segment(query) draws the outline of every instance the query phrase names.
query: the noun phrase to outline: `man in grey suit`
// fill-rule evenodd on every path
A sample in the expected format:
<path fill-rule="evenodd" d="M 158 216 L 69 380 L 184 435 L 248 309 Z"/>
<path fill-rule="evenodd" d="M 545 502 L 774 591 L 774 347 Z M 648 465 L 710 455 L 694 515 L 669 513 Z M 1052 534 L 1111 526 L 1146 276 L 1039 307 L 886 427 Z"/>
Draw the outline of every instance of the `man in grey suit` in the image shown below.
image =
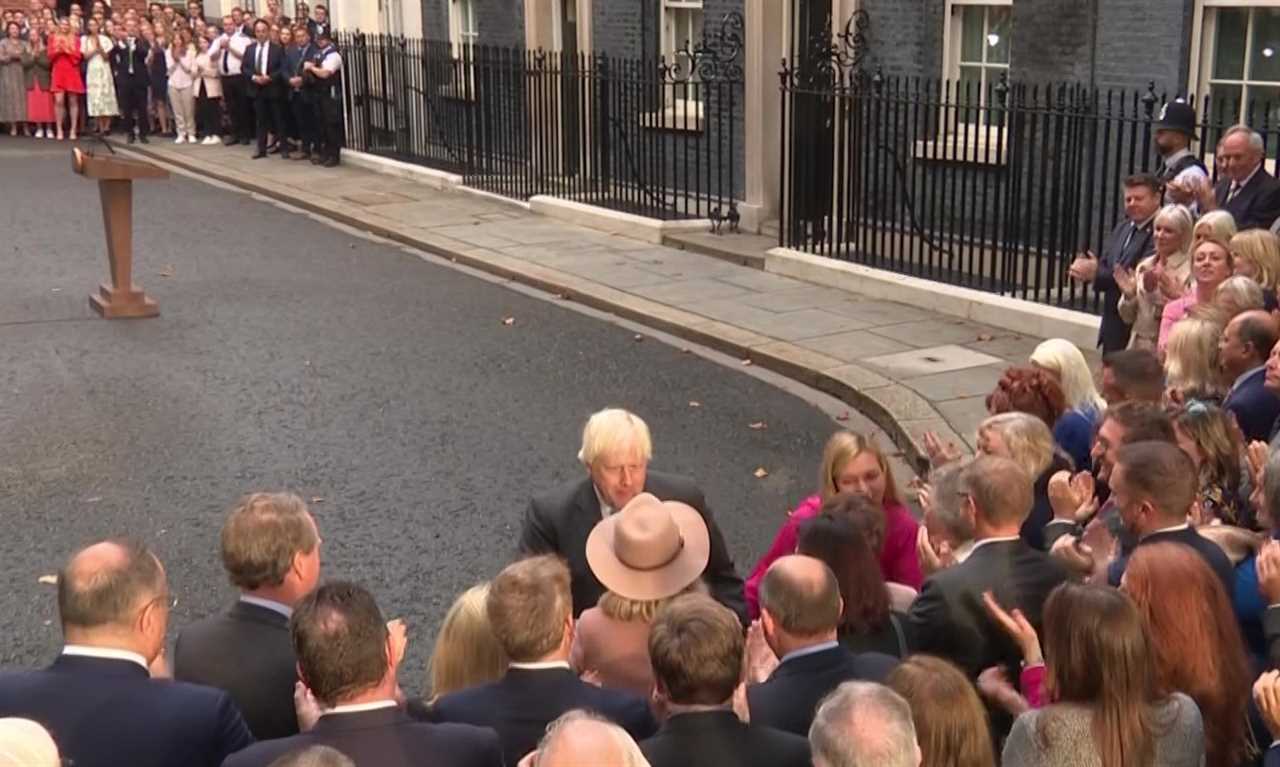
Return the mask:
<path fill-rule="evenodd" d="M 320 573 L 320 539 L 315 521 L 301 498 L 291 493 L 255 493 L 242 498 L 231 511 L 221 532 L 221 558 L 232 584 L 240 590 L 240 597 L 230 609 L 186 627 L 177 637 L 174 660 L 174 678 L 226 690 L 241 709 L 254 736 L 260 740 L 279 738 L 299 733 L 294 706 L 294 688 L 297 680 L 296 665 L 288 624 L 294 606 L 317 586 Z"/>
<path fill-rule="evenodd" d="M 570 568 L 574 616 L 595 605 L 605 590 L 589 568 L 585 553 L 586 541 L 595 524 L 619 510 L 640 493 L 647 492 L 662 500 L 680 501 L 697 510 L 706 521 L 711 545 L 709 562 L 703 576 L 714 598 L 734 611 L 745 625 L 748 620 L 742 580 L 736 571 L 723 537 L 708 508 L 703 494 L 691 478 L 647 471 L 653 448 L 648 427 L 640 417 L 622 409 L 606 409 L 592 415 L 584 428 L 582 447 L 577 457 L 589 474 L 532 499 L 524 520 L 519 549 L 522 555 L 553 553 L 565 558 Z"/>
<path fill-rule="evenodd" d="M 1162 201 L 1162 184 L 1151 174 L 1136 174 L 1125 179 L 1123 187 L 1125 220 L 1118 224 L 1106 238 L 1100 259 L 1091 251 L 1087 251 L 1072 262 L 1068 273 L 1072 280 L 1082 283 L 1093 283 L 1095 289 L 1103 294 L 1103 309 L 1098 344 L 1104 354 L 1124 348 L 1128 345 L 1131 327 L 1119 316 L 1118 307 L 1121 291 L 1115 277 L 1115 270 L 1120 269 L 1131 272 L 1139 262 L 1154 252 L 1153 221 Z"/>

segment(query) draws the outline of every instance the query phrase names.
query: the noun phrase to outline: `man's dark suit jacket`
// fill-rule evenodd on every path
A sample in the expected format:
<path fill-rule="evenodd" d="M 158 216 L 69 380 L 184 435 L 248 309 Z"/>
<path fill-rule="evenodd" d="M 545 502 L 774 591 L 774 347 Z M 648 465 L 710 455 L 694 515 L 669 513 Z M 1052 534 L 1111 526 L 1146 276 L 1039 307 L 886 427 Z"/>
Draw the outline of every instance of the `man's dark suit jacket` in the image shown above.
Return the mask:
<path fill-rule="evenodd" d="M 148 83 L 150 79 L 146 58 L 150 48 L 150 44 L 139 36 L 135 40 L 133 55 L 134 75 L 129 75 L 129 53 L 126 42 L 122 40 L 115 44 L 109 53 L 108 57 L 115 79 L 122 84 L 129 84 Z M 157 55 L 163 56 L 163 51 L 158 51 Z"/>
<path fill-rule="evenodd" d="M 297 679 L 296 662 L 287 619 L 283 614 L 264 607 L 238 601 L 231 609 L 224 613 L 207 618 L 183 629 L 178 636 L 174 656 L 174 677 L 179 680 L 212 686 L 227 691 L 240 709 L 250 729 L 259 741 L 298 734 L 293 698 L 294 686 Z"/>
<path fill-rule="evenodd" d="M 464 725 L 432 724 L 414 721 L 399 706 L 368 711 L 323 715 L 311 731 L 283 739 L 261 742 L 227 759 L 222 767 L 267 767 L 279 756 L 316 745 L 325 745 L 340 751 L 354 761 L 358 767 L 504 767 L 498 738 L 493 731 Z"/>
<path fill-rule="evenodd" d="M 261 90 L 268 99 L 281 99 L 284 93 L 285 51 L 281 45 L 274 43 L 268 43 L 267 64 L 267 74 L 271 79 L 270 83 L 261 86 L 254 82 L 252 77 L 258 74 L 257 68 L 258 42 L 254 41 L 246 49 L 242 62 L 242 73 L 244 74 L 246 91 L 249 98 L 256 98 Z"/>
<path fill-rule="evenodd" d="M 152 680 L 146 669 L 131 661 L 62 655 L 47 669 L 8 674 L 0 677 L 0 717 L 25 717 L 39 722 L 52 734 L 64 759 L 78 767 L 218 767 L 228 755 L 253 744 L 253 738 L 231 698 L 221 690 L 179 682 Z"/>
<path fill-rule="evenodd" d="M 1272 745 L 1265 753 L 1264 767 L 1280 767 L 1280 745 Z"/>
<path fill-rule="evenodd" d="M 431 721 L 469 724 L 493 729 L 498 732 L 507 766 L 514 765 L 536 747 L 548 724 L 568 711 L 581 708 L 601 715 L 622 727 L 637 741 L 651 736 L 657 728 L 646 701 L 628 693 L 597 687 L 582 681 L 568 668 L 530 669 L 510 668 L 501 680 L 454 692 L 439 698 L 426 713 Z"/>
<path fill-rule="evenodd" d="M 1141 228 L 1126 219 L 1115 227 L 1104 242 L 1094 283 L 1095 289 L 1103 293 L 1103 309 L 1098 342 L 1104 353 L 1126 348 L 1132 327 L 1119 316 L 1118 307 L 1121 292 L 1112 273 L 1116 265 L 1122 265 L 1132 271 L 1139 262 L 1154 252 L 1153 228 L 1151 221 Z"/>
<path fill-rule="evenodd" d="M 790 659 L 780 664 L 766 681 L 747 687 L 747 697 L 751 723 L 781 730 L 803 736 L 807 735 L 818 705 L 825 696 L 845 681 L 858 680 L 881 682 L 898 663 L 897 659 L 880 653 L 853 653 L 841 644 L 832 648 Z"/>
<path fill-rule="evenodd" d="M 1035 628 L 1040 632 L 1042 607 L 1050 592 L 1068 578 L 1068 573 L 1045 553 L 1034 549 L 1020 539 L 1009 541 L 994 541 L 978 545 L 965 561 L 936 573 L 924 582 L 921 592 L 912 605 L 908 616 L 916 652 L 938 655 L 956 664 L 973 680 L 989 666 L 1016 667 L 1021 660 L 1020 651 L 1003 630 L 990 618 L 983 601 L 983 592 L 992 591 L 997 601 L 1006 609 L 1020 608 Z"/>
<path fill-rule="evenodd" d="M 1264 387 L 1265 369 L 1259 369 L 1250 373 L 1236 386 L 1231 390 L 1223 403 L 1223 408 L 1233 414 L 1246 439 L 1268 441 L 1273 425 L 1280 414 L 1280 398 Z"/>
<path fill-rule="evenodd" d="M 639 744 L 651 767 L 810 767 L 810 747 L 805 737 L 755 724 L 744 724 L 731 710 L 680 713 L 668 718 L 657 735 Z"/>
<path fill-rule="evenodd" d="M 561 486 L 550 492 L 532 499 L 524 521 L 519 550 L 524 554 L 556 553 L 567 560 L 571 575 L 575 617 L 596 604 L 605 590 L 589 568 L 584 551 L 589 533 L 602 518 L 600 502 L 590 477 Z M 696 509 L 706 521 L 710 537 L 710 557 L 703 577 L 715 599 L 736 612 L 745 625 L 747 613 L 742 580 L 736 571 L 723 537 L 708 508 L 703 494 L 692 480 L 684 477 L 650 471 L 647 475 L 644 490 L 665 501 L 680 501 Z"/>
<path fill-rule="evenodd" d="M 1163 542 L 1172 542 L 1185 544 L 1196 550 L 1221 580 L 1229 598 L 1233 595 L 1235 580 L 1234 569 L 1230 560 L 1220 546 L 1199 534 L 1195 529 L 1188 526 L 1177 530 L 1153 533 L 1138 541 L 1137 548 L 1147 545 Z M 1108 582 L 1113 586 L 1118 587 L 1127 565 L 1128 556 L 1115 559 L 1108 566 Z"/>
<path fill-rule="evenodd" d="M 1263 168 L 1259 168 L 1250 180 L 1230 202 L 1226 201 L 1231 185 L 1230 179 L 1221 179 L 1215 189 L 1215 196 L 1219 208 L 1231 213 L 1239 230 L 1254 228 L 1268 229 L 1280 215 L 1280 182 Z"/>

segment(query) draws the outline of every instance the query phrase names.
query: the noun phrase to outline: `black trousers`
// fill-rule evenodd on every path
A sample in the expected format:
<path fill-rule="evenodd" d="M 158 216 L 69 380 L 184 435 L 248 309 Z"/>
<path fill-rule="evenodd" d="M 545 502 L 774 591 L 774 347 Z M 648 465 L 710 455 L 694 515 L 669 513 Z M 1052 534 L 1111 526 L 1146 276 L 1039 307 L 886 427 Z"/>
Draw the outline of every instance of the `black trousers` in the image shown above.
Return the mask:
<path fill-rule="evenodd" d="M 231 138 L 248 143 L 253 135 L 255 123 L 253 113 L 253 106 L 247 95 L 245 81 L 243 76 L 229 76 L 221 80 L 222 84 L 227 113 L 231 124 Z"/>
<path fill-rule="evenodd" d="M 297 129 L 297 136 L 300 140 L 301 150 L 304 154 L 319 153 L 319 118 L 311 95 L 305 92 L 295 92 L 291 94 L 289 104 L 292 117 Z"/>
<path fill-rule="evenodd" d="M 199 86 L 199 93 L 197 97 L 196 110 L 197 133 L 202 138 L 216 135 L 220 135 L 220 120 L 219 99 L 207 97 L 203 81 Z"/>
<path fill-rule="evenodd" d="M 256 136 L 258 152 L 265 153 L 267 148 L 267 137 L 268 131 L 278 138 L 283 132 L 283 102 L 276 93 L 262 88 L 256 95 L 253 102 L 256 120 Z"/>
<path fill-rule="evenodd" d="M 127 134 L 132 135 L 136 127 L 138 134 L 144 136 L 148 135 L 148 118 L 147 103 L 148 83 L 145 78 L 124 76 L 117 80 L 118 99 L 122 117 L 122 124 Z"/>
<path fill-rule="evenodd" d="M 338 160 L 343 139 L 342 105 L 340 100 L 327 94 L 323 94 L 319 96 L 317 109 L 321 134 L 320 141 L 322 158 L 327 159 Z"/>

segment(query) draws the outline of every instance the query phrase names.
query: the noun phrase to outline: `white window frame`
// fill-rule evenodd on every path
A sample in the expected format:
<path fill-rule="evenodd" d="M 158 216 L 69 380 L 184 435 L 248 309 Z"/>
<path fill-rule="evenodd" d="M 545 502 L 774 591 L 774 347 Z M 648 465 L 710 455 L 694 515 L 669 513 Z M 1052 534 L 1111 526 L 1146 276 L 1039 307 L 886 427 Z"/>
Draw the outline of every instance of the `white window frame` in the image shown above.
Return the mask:
<path fill-rule="evenodd" d="M 1187 91 L 1195 95 L 1197 109 L 1205 104 L 1205 96 L 1211 92 L 1212 71 L 1216 40 L 1216 14 L 1218 9 L 1227 8 L 1239 9 L 1280 8 L 1280 0 L 1196 0 L 1193 15 L 1192 43 Z M 1251 12 L 1246 33 L 1244 57 L 1245 76 L 1251 57 L 1253 15 Z M 1234 85 L 1280 85 L 1280 81 L 1264 81 L 1243 79 L 1222 81 Z M 1240 104 L 1241 112 L 1230 122 L 1239 122 L 1244 120 L 1247 107 L 1247 97 Z"/>
<path fill-rule="evenodd" d="M 664 88 L 665 105 L 661 111 L 644 117 L 643 124 L 648 127 L 681 131 L 698 132 L 703 129 L 705 92 L 699 87 L 685 87 L 683 97 L 675 96 L 678 87 L 669 85 Z M 691 66 L 691 62 L 681 57 L 677 59 L 675 52 L 683 48 L 686 41 L 682 39 L 672 39 L 673 15 L 696 13 L 702 15 L 702 25 L 706 23 L 704 0 L 661 0 L 660 37 L 660 52 L 669 66 L 679 65 L 683 67 Z M 689 83 L 697 82 L 696 72 L 687 72 Z M 698 35 L 698 39 L 688 39 L 690 50 L 702 40 Z M 700 97 L 696 98 L 691 95 L 695 90 Z"/>
<path fill-rule="evenodd" d="M 916 158 L 994 164 L 1006 156 L 1008 152 L 996 150 L 1007 148 L 1007 132 L 997 125 L 983 125 L 961 122 L 954 125 L 951 119 L 943 119 L 939 131 L 939 138 L 935 141 L 917 141 L 915 149 Z M 967 6 L 1002 7 L 1012 8 L 1013 0 L 946 0 L 944 11 L 943 50 L 943 79 L 955 84 L 957 95 L 960 78 L 963 8 Z M 981 64 L 985 74 L 995 70 L 1010 71 L 1010 63 L 985 63 Z M 990 82 L 981 91 L 980 97 L 984 105 L 990 90 Z"/>
<path fill-rule="evenodd" d="M 475 0 L 449 0 L 448 9 L 449 38 L 454 59 L 460 62 L 464 59 L 464 50 L 469 63 L 461 78 L 456 83 L 444 86 L 450 91 L 447 95 L 455 98 L 472 100 L 476 98 L 474 71 L 474 50 L 479 38 L 479 31 L 476 22 Z"/>

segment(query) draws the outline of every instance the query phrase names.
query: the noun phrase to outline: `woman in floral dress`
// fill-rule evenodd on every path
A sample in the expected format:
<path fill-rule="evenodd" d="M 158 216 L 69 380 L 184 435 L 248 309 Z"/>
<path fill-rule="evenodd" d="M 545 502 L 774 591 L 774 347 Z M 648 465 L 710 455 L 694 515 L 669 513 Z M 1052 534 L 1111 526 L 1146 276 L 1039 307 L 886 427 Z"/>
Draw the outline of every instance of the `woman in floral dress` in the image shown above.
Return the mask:
<path fill-rule="evenodd" d="M 96 19 L 90 18 L 87 23 L 86 33 L 81 40 L 81 51 L 87 63 L 85 81 L 87 96 L 87 108 L 89 116 L 96 119 L 95 133 L 102 134 L 110 132 L 111 118 L 119 114 L 113 75 L 108 56 L 114 44 L 110 37 L 101 33 Z"/>

